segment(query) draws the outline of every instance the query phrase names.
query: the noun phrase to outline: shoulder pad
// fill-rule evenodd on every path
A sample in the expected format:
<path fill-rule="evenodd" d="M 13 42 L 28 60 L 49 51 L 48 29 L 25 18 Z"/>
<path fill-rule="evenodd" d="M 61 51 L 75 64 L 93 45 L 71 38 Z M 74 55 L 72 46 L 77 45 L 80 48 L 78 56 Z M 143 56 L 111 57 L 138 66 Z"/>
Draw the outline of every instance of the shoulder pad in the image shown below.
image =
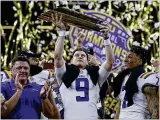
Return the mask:
<path fill-rule="evenodd" d="M 151 75 L 155 73 L 153 72 L 147 72 L 143 74 L 139 77 L 142 79 L 145 79 Z"/>

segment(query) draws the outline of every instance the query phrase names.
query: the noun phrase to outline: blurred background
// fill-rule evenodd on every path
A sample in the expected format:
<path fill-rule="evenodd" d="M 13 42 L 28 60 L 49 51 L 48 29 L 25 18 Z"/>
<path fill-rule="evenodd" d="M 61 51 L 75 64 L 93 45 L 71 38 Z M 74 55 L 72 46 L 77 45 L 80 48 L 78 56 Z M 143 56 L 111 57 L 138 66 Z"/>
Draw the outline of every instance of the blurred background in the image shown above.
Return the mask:
<path fill-rule="evenodd" d="M 34 0 L 30 1 L 1 1 L 1 23 L 0 27 L 1 31 L 1 67 L 5 69 L 9 69 L 13 57 L 23 50 L 29 50 L 35 53 L 40 53 L 42 52 L 48 55 L 43 57 L 48 63 L 50 59 L 53 59 L 54 49 L 56 40 L 58 35 L 54 25 L 53 24 L 38 20 L 37 17 L 42 13 L 50 9 L 58 7 L 66 7 L 78 11 L 81 9 L 86 9 L 98 11 L 108 14 L 113 17 L 118 21 L 119 21 L 125 26 L 127 30 L 132 36 L 130 40 L 131 43 L 137 45 L 141 46 L 149 50 L 149 58 L 158 58 L 160 55 L 160 24 L 160 11 L 159 13 L 160 5 L 160 0 L 143 0 L 139 1 L 115 0 L 116 1 L 108 0 L 84 0 L 86 1 L 80 0 L 65 0 L 43 1 Z M 65 51 L 64 58 L 69 61 L 70 57 L 71 46 L 69 41 L 66 36 L 65 45 Z M 149 70 L 151 69 L 150 62 L 148 60 L 148 65 L 145 67 Z"/>

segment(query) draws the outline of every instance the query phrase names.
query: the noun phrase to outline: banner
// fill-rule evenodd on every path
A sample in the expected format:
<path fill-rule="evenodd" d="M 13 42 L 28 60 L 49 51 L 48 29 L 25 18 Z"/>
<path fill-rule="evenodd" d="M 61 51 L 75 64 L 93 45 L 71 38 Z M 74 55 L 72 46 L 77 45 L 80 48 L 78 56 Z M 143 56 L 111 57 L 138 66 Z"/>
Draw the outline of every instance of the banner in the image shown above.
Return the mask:
<path fill-rule="evenodd" d="M 130 48 L 129 47 L 129 40 L 130 36 L 127 32 L 127 31 L 123 25 L 114 18 L 113 17 L 108 15 L 108 14 L 103 13 L 91 10 L 86 10 L 82 9 L 81 12 L 85 14 L 93 17 L 100 20 L 106 21 L 110 24 L 110 28 L 111 28 L 109 32 L 110 42 L 111 40 L 113 51 L 114 51 L 115 59 L 114 64 L 112 70 L 116 71 L 122 64 L 125 58 L 126 54 Z M 85 48 L 89 47 L 89 44 L 87 43 L 92 43 L 93 46 L 92 47 L 94 52 L 97 56 L 101 63 L 103 63 L 106 59 L 104 51 L 103 38 L 103 34 L 99 32 L 94 31 L 90 31 L 79 28 L 72 26 L 70 30 L 70 39 L 76 40 L 78 33 L 82 31 L 86 36 L 83 41 L 83 45 Z"/>
<path fill-rule="evenodd" d="M 105 97 L 104 104 L 104 109 L 105 113 L 110 119 L 114 117 L 112 115 L 116 113 L 116 112 L 119 108 L 119 100 L 116 98 L 112 98 L 114 97 L 108 95 Z"/>

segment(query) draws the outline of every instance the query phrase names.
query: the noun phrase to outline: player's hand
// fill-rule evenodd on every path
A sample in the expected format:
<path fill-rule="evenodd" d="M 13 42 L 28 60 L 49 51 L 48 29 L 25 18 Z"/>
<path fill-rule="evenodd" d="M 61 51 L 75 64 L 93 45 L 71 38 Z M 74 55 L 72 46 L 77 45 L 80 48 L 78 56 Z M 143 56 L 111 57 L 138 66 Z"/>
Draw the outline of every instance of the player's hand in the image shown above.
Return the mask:
<path fill-rule="evenodd" d="M 61 30 L 66 30 L 65 24 L 62 22 L 62 15 L 58 15 L 57 12 L 54 16 L 54 14 L 50 15 L 52 16 L 51 19 L 52 23 L 56 25 L 56 27 L 57 27 Z"/>
<path fill-rule="evenodd" d="M 113 97 L 112 95 L 113 89 L 113 87 L 111 86 L 109 86 L 107 91 L 107 95 L 108 94 Z"/>
<path fill-rule="evenodd" d="M 98 24 L 98 25 L 100 29 L 100 33 L 101 31 L 104 35 L 105 39 L 109 38 L 108 37 L 108 32 L 110 31 L 110 27 L 108 23 L 106 22 L 102 22 L 104 23 Z"/>
<path fill-rule="evenodd" d="M 45 98 L 48 97 L 48 93 L 50 92 L 51 88 L 50 89 L 51 86 L 50 81 L 46 81 L 46 82 L 42 88 L 40 92 L 40 94 L 41 98 Z"/>
<path fill-rule="evenodd" d="M 19 73 L 17 73 L 15 79 L 15 85 L 17 89 L 18 90 L 22 91 L 23 89 L 23 87 L 19 80 Z"/>

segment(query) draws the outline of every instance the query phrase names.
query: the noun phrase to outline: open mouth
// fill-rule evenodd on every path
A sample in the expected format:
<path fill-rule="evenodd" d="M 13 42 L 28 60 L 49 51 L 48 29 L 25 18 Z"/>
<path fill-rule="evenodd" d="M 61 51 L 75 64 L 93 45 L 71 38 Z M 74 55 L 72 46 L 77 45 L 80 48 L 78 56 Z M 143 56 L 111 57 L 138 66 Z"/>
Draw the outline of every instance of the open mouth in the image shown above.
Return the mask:
<path fill-rule="evenodd" d="M 77 61 L 82 61 L 82 59 L 78 59 Z"/>

